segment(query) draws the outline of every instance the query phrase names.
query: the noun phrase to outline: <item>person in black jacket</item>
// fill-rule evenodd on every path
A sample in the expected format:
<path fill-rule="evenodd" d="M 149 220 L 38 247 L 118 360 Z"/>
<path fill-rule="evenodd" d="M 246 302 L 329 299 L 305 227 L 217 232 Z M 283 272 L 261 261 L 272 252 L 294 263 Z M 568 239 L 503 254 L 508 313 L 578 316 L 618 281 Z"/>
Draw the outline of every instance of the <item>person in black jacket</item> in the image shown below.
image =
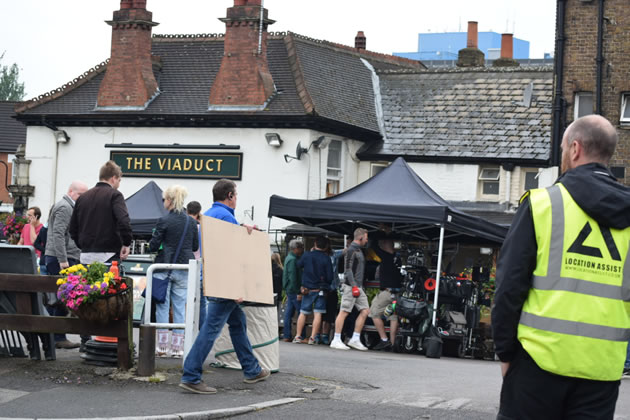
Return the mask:
<path fill-rule="evenodd" d="M 563 267 L 547 263 L 548 273 L 534 275 L 538 262 L 550 248 L 561 257 L 567 254 L 574 256 L 592 255 L 600 249 L 592 246 L 590 231 L 582 238 L 583 224 L 571 225 L 572 217 L 584 217 L 568 215 L 567 223 L 557 223 L 559 213 L 564 217 L 565 197 L 555 204 L 558 209 L 548 220 L 540 216 L 536 221 L 530 193 L 528 191 L 523 197 L 500 252 L 496 274 L 497 286 L 492 313 L 492 328 L 496 354 L 501 361 L 501 371 L 503 378 L 498 419 L 613 418 L 620 380 L 594 380 L 585 375 L 577 377 L 554 371 L 569 358 L 584 360 L 584 364 L 576 364 L 575 369 L 591 374 L 597 374 L 598 368 L 582 369 L 593 364 L 586 361 L 593 357 L 593 350 L 607 344 L 607 339 L 595 336 L 610 328 L 582 321 L 590 315 L 585 306 L 579 304 L 572 308 L 576 301 L 591 305 L 610 285 L 572 278 L 569 271 L 555 278 L 551 268 L 559 273 Z M 615 128 L 603 116 L 589 115 L 573 122 L 566 130 L 562 142 L 562 174 L 547 192 L 564 188 L 572 201 L 570 209 L 577 207 L 596 222 L 598 231 L 593 230 L 593 237 L 611 229 L 626 230 L 630 225 L 630 189 L 618 182 L 606 166 L 614 152 L 617 139 Z M 562 307 L 572 309 L 574 318 L 569 320 L 543 315 L 533 315 L 545 323 L 532 328 L 527 325 L 532 317 L 524 308 L 526 302 L 548 311 Z M 598 301 L 598 316 L 604 311 L 614 312 L 619 318 L 618 299 L 607 297 Z M 539 297 L 541 290 L 549 296 L 555 296 L 555 306 L 539 302 L 532 303 L 530 296 Z M 560 343 L 560 337 L 571 339 L 584 345 L 569 350 Z M 539 330 L 535 339 L 530 335 L 526 341 L 520 334 Z M 623 272 L 623 284 L 628 284 L 628 273 Z M 562 241 L 553 233 L 562 229 Z M 610 236 L 606 246 L 614 246 L 614 239 Z M 582 336 L 583 330 L 588 330 L 589 337 Z M 540 231 L 547 228 L 549 237 Z M 543 335 L 549 337 L 546 342 L 540 339 Z M 571 242 L 579 244 L 575 250 Z M 573 327 L 561 329 L 565 324 Z M 623 368 L 619 364 L 619 377 Z M 630 323 L 625 329 L 630 332 Z M 547 369 L 540 367 L 545 362 Z"/>
<path fill-rule="evenodd" d="M 187 191 L 183 186 L 175 185 L 165 190 L 163 194 L 164 206 L 170 213 L 159 219 L 149 245 L 150 252 L 157 252 L 162 245 L 162 251 L 158 256 L 156 263 L 188 264 L 189 260 L 195 258 L 193 252 L 199 250 L 199 239 L 196 221 L 185 212 L 184 201 L 187 195 Z M 160 277 L 169 281 L 164 302 L 156 305 L 156 323 L 168 323 L 170 306 L 172 302 L 173 323 L 185 323 L 185 315 L 188 274 L 187 270 L 172 270 L 169 275 L 169 271 L 156 273 L 153 277 Z M 169 343 L 168 330 L 158 330 L 158 339 L 156 354 L 161 357 L 169 356 L 176 357 L 182 357 L 184 348 L 184 330 L 174 330 Z"/>
<path fill-rule="evenodd" d="M 76 201 L 69 228 L 70 235 L 81 251 L 81 263 L 88 264 L 95 261 L 107 262 L 124 260 L 129 255 L 132 238 L 132 232 L 127 208 L 124 197 L 118 190 L 122 176 L 122 170 L 115 162 L 110 160 L 101 167 L 99 174 L 99 182 L 92 188 L 80 196 Z"/>

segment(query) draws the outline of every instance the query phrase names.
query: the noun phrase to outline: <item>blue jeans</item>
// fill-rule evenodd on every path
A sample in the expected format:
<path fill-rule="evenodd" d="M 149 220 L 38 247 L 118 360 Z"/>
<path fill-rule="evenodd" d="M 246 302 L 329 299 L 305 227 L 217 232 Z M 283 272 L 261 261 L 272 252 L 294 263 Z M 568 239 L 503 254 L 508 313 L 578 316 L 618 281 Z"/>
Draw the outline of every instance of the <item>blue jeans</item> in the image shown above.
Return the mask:
<path fill-rule="evenodd" d="M 243 369 L 244 376 L 249 379 L 257 376 L 261 372 L 261 368 L 253 353 L 252 347 L 247 335 L 246 316 L 240 306 L 233 300 L 217 298 L 208 298 L 206 320 L 185 360 L 183 368 L 182 383 L 200 383 L 202 374 L 202 366 L 213 346 L 215 341 L 220 334 L 226 322 L 228 323 L 231 340 L 239 361 Z"/>
<path fill-rule="evenodd" d="M 301 306 L 301 302 L 297 300 L 297 294 L 287 294 L 287 302 L 285 310 L 284 317 L 283 335 L 285 339 L 291 339 L 292 323 L 292 319 L 295 312 L 299 312 Z M 301 331 L 297 331 L 296 334 L 300 336 Z"/>
<path fill-rule="evenodd" d="M 627 352 L 627 357 L 625 363 L 624 369 L 630 369 L 630 342 L 628 343 Z"/>
<path fill-rule="evenodd" d="M 172 302 L 173 314 L 173 323 L 185 323 L 185 313 L 187 293 L 188 270 L 173 270 L 167 288 L 165 302 L 156 304 L 156 323 L 169 323 L 169 309 Z M 165 279 L 168 271 L 157 273 L 158 276 L 163 275 Z M 185 330 L 179 329 L 172 332 L 183 334 Z"/>
<path fill-rule="evenodd" d="M 51 256 L 46 256 L 41 258 L 43 258 L 45 262 L 46 270 L 49 275 L 59 275 L 61 268 L 57 257 Z M 47 307 L 48 312 L 52 316 L 67 316 L 68 312 L 65 306 L 61 305 L 62 306 L 51 307 Z M 68 340 L 66 334 L 55 333 L 54 338 L 55 342 L 59 342 Z M 80 263 L 79 261 L 72 258 L 68 258 L 69 267 Z M 91 337 L 81 335 L 82 343 L 92 338 Z M 87 340 L 83 339 L 87 337 Z"/>

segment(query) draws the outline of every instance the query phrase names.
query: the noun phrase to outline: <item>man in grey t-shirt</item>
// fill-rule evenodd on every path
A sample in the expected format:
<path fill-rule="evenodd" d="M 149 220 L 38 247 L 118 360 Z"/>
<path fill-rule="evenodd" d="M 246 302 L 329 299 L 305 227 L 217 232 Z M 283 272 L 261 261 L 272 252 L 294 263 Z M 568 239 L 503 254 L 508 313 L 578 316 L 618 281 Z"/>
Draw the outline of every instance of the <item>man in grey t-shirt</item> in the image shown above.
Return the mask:
<path fill-rule="evenodd" d="M 368 299 L 363 289 L 363 284 L 365 263 L 365 259 L 361 250 L 368 242 L 368 231 L 362 228 L 359 228 L 354 231 L 354 240 L 345 252 L 344 275 L 344 282 L 341 289 L 342 295 L 340 310 L 335 322 L 335 335 L 330 347 L 334 349 L 345 350 L 352 348 L 362 351 L 368 350 L 360 341 L 360 335 L 369 311 Z M 346 318 L 353 308 L 356 307 L 359 313 L 355 323 L 355 328 L 352 337 L 346 345 L 341 341 L 341 333 Z"/>

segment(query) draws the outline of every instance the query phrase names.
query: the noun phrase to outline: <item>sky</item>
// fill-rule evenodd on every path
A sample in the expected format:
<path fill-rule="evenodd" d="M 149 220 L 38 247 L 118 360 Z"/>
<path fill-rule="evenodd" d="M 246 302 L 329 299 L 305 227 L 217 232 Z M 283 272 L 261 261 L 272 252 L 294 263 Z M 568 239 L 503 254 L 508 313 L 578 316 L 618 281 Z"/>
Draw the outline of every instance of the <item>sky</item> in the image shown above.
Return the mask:
<path fill-rule="evenodd" d="M 367 49 L 386 54 L 417 51 L 418 33 L 467 31 L 467 21 L 477 21 L 479 32 L 488 31 L 513 33 L 515 37 L 530 41 L 530 58 L 542 58 L 544 53 L 553 53 L 555 30 L 555 1 L 550 0 L 320 0 L 263 0 L 270 18 L 277 22 L 268 28 L 272 32 L 289 31 L 310 37 L 353 46 L 357 31 L 363 31 L 367 39 Z M 0 55 L 4 53 L 2 65 L 17 64 L 20 70 L 20 81 L 25 83 L 26 100 L 59 87 L 110 57 L 111 27 L 105 23 L 120 6 L 120 0 L 0 0 Z M 153 13 L 153 20 L 160 24 L 152 29 L 154 34 L 178 34 L 225 33 L 225 25 L 217 19 L 226 16 L 226 8 L 233 6 L 234 0 L 147 0 L 147 9 Z"/>

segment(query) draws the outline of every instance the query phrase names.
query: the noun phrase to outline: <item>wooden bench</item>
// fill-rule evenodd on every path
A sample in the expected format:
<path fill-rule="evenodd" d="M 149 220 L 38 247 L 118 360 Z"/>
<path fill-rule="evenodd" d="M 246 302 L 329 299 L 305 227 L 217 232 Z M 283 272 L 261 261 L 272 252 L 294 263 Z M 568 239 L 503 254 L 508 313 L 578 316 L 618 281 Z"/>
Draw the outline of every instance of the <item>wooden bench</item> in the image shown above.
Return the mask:
<path fill-rule="evenodd" d="M 13 330 L 23 332 L 54 333 L 63 333 L 106 336 L 118 338 L 117 351 L 118 367 L 125 370 L 130 369 L 133 365 L 133 346 L 132 319 L 133 310 L 131 301 L 128 318 L 102 324 L 71 317 L 56 317 L 44 315 L 33 315 L 32 296 L 35 293 L 56 292 L 58 287 L 56 283 L 60 276 L 46 276 L 26 274 L 12 274 L 0 273 L 0 292 L 7 292 L 15 295 L 16 303 L 16 314 L 0 313 L 0 330 Z"/>

